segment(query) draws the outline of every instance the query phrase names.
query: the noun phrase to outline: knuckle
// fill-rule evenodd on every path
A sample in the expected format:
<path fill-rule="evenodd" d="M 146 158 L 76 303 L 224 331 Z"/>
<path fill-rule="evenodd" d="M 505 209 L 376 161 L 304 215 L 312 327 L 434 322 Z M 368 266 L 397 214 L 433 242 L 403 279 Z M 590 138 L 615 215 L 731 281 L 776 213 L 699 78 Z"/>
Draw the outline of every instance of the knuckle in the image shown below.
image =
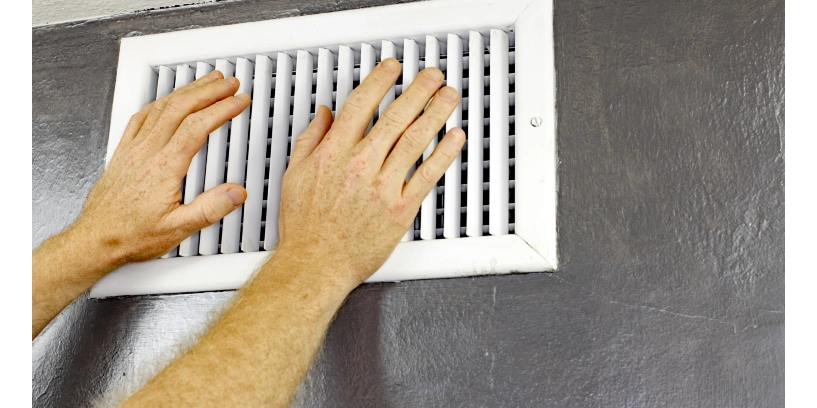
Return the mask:
<path fill-rule="evenodd" d="M 143 121 L 145 116 L 142 112 L 138 112 L 130 117 L 129 121 L 129 125 L 134 126 L 139 124 Z"/>
<path fill-rule="evenodd" d="M 172 94 L 168 94 L 156 100 L 153 104 L 153 109 L 161 111 L 167 103 L 173 96 Z"/>
<path fill-rule="evenodd" d="M 389 208 L 389 211 L 394 214 L 399 215 L 404 213 L 406 209 L 406 207 L 405 203 L 401 200 L 397 200 L 391 204 Z"/>
<path fill-rule="evenodd" d="M 389 126 L 398 126 L 402 124 L 407 122 L 407 116 L 399 109 L 387 109 L 382 118 L 386 122 L 385 124 Z"/>
<path fill-rule="evenodd" d="M 436 184 L 437 181 L 434 176 L 434 169 L 429 166 L 421 166 L 416 173 L 417 176 L 419 176 L 421 181 L 425 184 Z"/>
<path fill-rule="evenodd" d="M 355 90 L 350 95 L 346 100 L 337 115 L 334 123 L 343 123 L 349 121 L 355 121 L 364 115 L 370 120 L 374 112 L 373 108 L 367 108 L 368 98 L 363 94 Z"/>
<path fill-rule="evenodd" d="M 178 97 L 173 97 L 169 99 L 165 105 L 165 109 L 164 110 L 170 113 L 180 113 L 184 112 L 187 108 L 184 98 Z"/>
<path fill-rule="evenodd" d="M 444 125 L 446 121 L 450 116 L 456 107 L 456 105 L 447 105 L 445 102 L 434 99 L 436 100 L 432 100 L 428 113 L 430 113 L 430 119 L 442 125 Z"/>
<path fill-rule="evenodd" d="M 296 146 L 300 146 L 311 143 L 316 136 L 315 132 L 311 131 L 308 127 L 307 129 L 303 131 L 300 135 L 298 135 L 296 142 Z"/>
<path fill-rule="evenodd" d="M 360 174 L 367 168 L 368 162 L 366 158 L 358 155 L 359 156 L 353 156 L 349 161 L 347 165 L 348 176 L 356 176 Z"/>
<path fill-rule="evenodd" d="M 320 146 L 315 150 L 315 153 L 320 162 L 326 163 L 331 162 L 334 158 L 334 152 L 330 149 Z"/>
<path fill-rule="evenodd" d="M 427 75 L 418 75 L 416 82 L 409 86 L 408 90 L 420 94 L 424 97 L 426 101 L 432 97 L 440 88 L 441 80 L 436 80 Z"/>
<path fill-rule="evenodd" d="M 390 186 L 393 185 L 393 179 L 386 174 L 383 174 L 375 180 L 374 189 L 375 193 L 374 195 L 380 203 L 388 202 L 387 198 L 391 190 Z"/>
<path fill-rule="evenodd" d="M 156 116 L 161 115 L 167 102 L 167 101 L 166 97 L 156 101 L 151 109 L 151 111 L 150 115 Z"/>
<path fill-rule="evenodd" d="M 209 225 L 213 224 L 221 219 L 218 213 L 212 205 L 208 203 L 201 206 L 201 219 Z"/>
<path fill-rule="evenodd" d="M 203 119 L 201 113 L 196 113 L 189 115 L 183 120 L 182 127 L 192 132 L 198 131 L 203 129 L 204 125 Z"/>
<path fill-rule="evenodd" d="M 421 131 L 414 129 L 410 129 L 403 133 L 401 138 L 406 146 L 412 151 L 425 148 Z"/>
<path fill-rule="evenodd" d="M 366 105 L 367 99 L 362 93 L 356 90 L 351 93 L 344 103 L 342 110 L 343 111 L 355 112 L 356 113 L 364 111 L 364 106 Z"/>

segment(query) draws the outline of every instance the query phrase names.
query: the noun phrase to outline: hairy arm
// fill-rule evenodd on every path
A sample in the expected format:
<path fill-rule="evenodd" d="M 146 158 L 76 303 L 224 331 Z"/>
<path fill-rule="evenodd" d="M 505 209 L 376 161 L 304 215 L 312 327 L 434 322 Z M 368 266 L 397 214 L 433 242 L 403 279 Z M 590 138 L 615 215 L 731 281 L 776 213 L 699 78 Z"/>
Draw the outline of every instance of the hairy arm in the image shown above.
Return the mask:
<path fill-rule="evenodd" d="M 407 173 L 459 102 L 457 92 L 447 87 L 440 89 L 444 75 L 435 68 L 425 70 L 389 108 L 365 138 L 363 134 L 378 103 L 399 77 L 400 67 L 396 60 L 390 59 L 379 65 L 349 97 L 333 123 L 329 109 L 322 107 L 309 127 L 298 139 L 283 181 L 281 209 L 279 220 L 281 241 L 272 257 L 260 270 L 217 324 L 192 349 L 161 372 L 141 390 L 125 402 L 124 406 L 286 406 L 309 368 L 332 318 L 348 294 L 383 264 L 411 224 L 423 199 L 455 158 L 466 140 L 462 129 L 451 130 L 443 139 L 432 154 L 406 183 Z"/>
<path fill-rule="evenodd" d="M 384 263 L 412 222 L 424 198 L 455 158 L 466 139 L 462 129 L 451 130 L 407 182 L 409 171 L 459 102 L 459 95 L 450 87 L 441 88 L 444 76 L 437 68 L 427 68 L 390 106 L 365 138 L 365 131 L 381 99 L 400 75 L 400 64 L 390 58 L 377 66 L 348 98 L 334 121 L 328 108 L 320 107 L 310 126 L 298 137 L 282 185 L 278 246 L 269 260 L 239 293 L 234 304 L 198 342 L 123 404 L 127 406 L 286 406 L 318 350 L 328 325 L 348 294 Z M 132 118 L 105 172 L 92 190 L 76 223 L 45 242 L 33 253 L 32 336 L 36 335 L 69 303 L 108 273 L 127 263 L 155 259 L 175 247 L 187 236 L 221 219 L 244 202 L 247 191 L 239 184 L 226 183 L 207 191 L 188 204 L 182 204 L 180 187 L 191 161 L 211 132 L 248 107 L 248 95 L 234 96 L 239 82 L 216 71 L 150 104 Z"/>

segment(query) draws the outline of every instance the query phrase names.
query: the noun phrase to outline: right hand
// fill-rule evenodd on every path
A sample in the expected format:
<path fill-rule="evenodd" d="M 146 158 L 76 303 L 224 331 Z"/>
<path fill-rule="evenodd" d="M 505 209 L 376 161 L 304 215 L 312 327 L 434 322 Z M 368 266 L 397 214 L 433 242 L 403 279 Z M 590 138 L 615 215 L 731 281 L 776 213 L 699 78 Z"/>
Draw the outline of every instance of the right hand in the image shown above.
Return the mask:
<path fill-rule="evenodd" d="M 394 85 L 400 74 L 400 62 L 390 58 L 379 64 L 349 96 L 333 122 L 330 110 L 323 106 L 318 108 L 315 119 L 297 139 L 288 168 L 283 177 L 279 225 L 280 241 L 276 253 L 297 257 L 334 274 L 333 278 L 352 288 L 363 282 L 385 262 L 413 221 L 423 200 L 459 153 L 466 139 L 464 131 L 460 128 L 450 129 L 429 158 L 420 165 L 409 181 L 405 182 L 407 173 L 442 127 L 459 102 L 459 94 L 451 87 L 441 87 L 444 76 L 438 68 L 425 68 L 405 91 L 392 103 L 365 137 L 364 133 L 383 96 Z"/>

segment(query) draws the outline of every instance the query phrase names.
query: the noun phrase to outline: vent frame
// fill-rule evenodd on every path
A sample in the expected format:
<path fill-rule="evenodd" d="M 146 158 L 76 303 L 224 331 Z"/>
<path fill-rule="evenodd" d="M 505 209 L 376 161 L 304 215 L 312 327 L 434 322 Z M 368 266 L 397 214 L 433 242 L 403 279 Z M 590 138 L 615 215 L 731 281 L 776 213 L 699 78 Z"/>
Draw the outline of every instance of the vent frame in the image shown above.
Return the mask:
<path fill-rule="evenodd" d="M 402 242 L 381 269 L 369 278 L 368 282 L 437 278 L 518 272 L 550 271 L 558 267 L 556 235 L 556 125 L 552 3 L 548 0 L 514 0 L 499 2 L 488 0 L 446 0 L 404 4 L 190 30 L 122 39 L 113 105 L 106 164 L 110 159 L 130 116 L 153 98 L 148 89 L 156 89 L 154 66 L 207 61 L 215 65 L 215 58 L 235 58 L 305 49 L 317 56 L 319 47 L 332 48 L 320 44 L 358 44 L 376 38 L 396 42 L 407 38 L 420 39 L 429 33 L 482 31 L 486 28 L 507 27 L 515 32 L 516 113 L 515 133 L 515 232 L 508 235 Z M 125 266 L 109 275 L 92 288 L 90 297 L 101 298 L 113 296 L 172 293 L 233 289 L 240 287 L 271 252 L 257 252 L 154 260 Z M 541 118 L 541 124 L 533 126 L 533 117 Z M 235 37 L 247 40 L 236 44 Z M 433 263 L 419 260 L 435 259 Z M 268 33 L 287 33 L 274 36 Z"/>

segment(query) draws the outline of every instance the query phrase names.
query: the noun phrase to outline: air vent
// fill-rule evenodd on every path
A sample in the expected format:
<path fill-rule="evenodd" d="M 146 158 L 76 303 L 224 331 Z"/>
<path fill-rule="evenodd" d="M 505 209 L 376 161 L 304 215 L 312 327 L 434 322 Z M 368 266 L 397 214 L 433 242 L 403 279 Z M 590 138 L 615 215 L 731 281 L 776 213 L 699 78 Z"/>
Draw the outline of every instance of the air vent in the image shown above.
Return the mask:
<path fill-rule="evenodd" d="M 436 66 L 445 73 L 446 84 L 459 90 L 463 100 L 439 134 L 452 127 L 463 127 L 469 138 L 464 150 L 423 203 L 415 221 L 389 260 L 369 281 L 385 281 L 548 270 L 556 268 L 555 199 L 555 125 L 551 3 L 544 1 L 508 1 L 499 6 L 492 2 L 458 0 L 407 4 L 122 39 L 108 153 L 110 158 L 129 116 L 143 105 L 216 69 L 241 80 L 240 91 L 252 95 L 251 107 L 213 133 L 192 162 L 181 189 L 186 204 L 203 191 L 226 181 L 244 184 L 249 194 L 245 204 L 216 224 L 188 238 L 162 259 L 122 267 L 98 283 L 91 291 L 93 297 L 232 289 L 239 287 L 275 247 L 281 180 L 294 142 L 314 116 L 316 106 L 325 105 L 336 112 L 349 94 L 379 61 L 393 56 L 403 62 L 402 76 L 381 103 L 373 122 L 424 67 Z M 423 158 L 434 148 L 434 141 Z"/>

